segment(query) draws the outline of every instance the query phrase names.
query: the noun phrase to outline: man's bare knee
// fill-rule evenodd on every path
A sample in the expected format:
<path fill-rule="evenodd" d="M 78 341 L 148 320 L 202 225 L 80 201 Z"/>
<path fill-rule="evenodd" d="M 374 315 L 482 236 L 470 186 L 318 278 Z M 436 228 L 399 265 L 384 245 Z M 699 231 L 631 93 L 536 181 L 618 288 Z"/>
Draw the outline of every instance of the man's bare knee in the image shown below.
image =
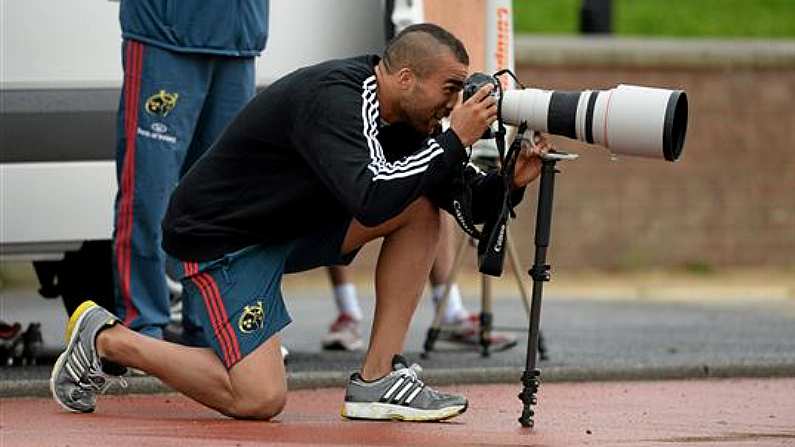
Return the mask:
<path fill-rule="evenodd" d="M 234 418 L 267 420 L 279 414 L 283 409 L 286 402 L 287 387 L 279 336 L 273 336 L 246 356 L 229 370 L 230 387 L 229 404 L 224 413 Z M 269 371 L 269 375 L 263 376 L 261 371 Z"/>
<path fill-rule="evenodd" d="M 286 392 L 281 390 L 276 392 L 262 393 L 256 396 L 249 395 L 243 396 L 237 396 L 231 407 L 223 413 L 229 416 L 238 419 L 247 419 L 268 420 L 276 416 L 282 412 L 286 404 L 287 397 Z"/>

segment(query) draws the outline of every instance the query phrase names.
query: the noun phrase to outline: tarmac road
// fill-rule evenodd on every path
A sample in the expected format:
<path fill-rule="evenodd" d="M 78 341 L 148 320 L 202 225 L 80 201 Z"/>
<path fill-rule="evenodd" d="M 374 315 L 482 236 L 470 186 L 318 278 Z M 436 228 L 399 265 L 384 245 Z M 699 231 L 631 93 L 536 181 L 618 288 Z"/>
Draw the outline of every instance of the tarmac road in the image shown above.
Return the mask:
<path fill-rule="evenodd" d="M 619 297 L 598 299 L 547 294 L 543 301 L 542 328 L 550 353 L 550 361 L 540 363 L 544 380 L 655 379 L 693 377 L 784 376 L 795 377 L 795 300 L 787 296 L 778 296 L 723 300 L 704 295 L 703 300 L 695 289 L 687 300 L 661 297 L 653 299 Z M 428 303 L 422 301 L 406 342 L 407 358 L 421 363 L 429 376 L 444 383 L 518 381 L 525 362 L 527 317 L 513 287 L 497 288 L 493 305 L 495 325 L 516 328 L 520 343 L 516 348 L 483 358 L 474 350 L 454 350 L 440 343 L 440 351 L 424 361 L 419 356 L 426 329 L 432 317 Z M 319 342 L 334 314 L 332 301 L 324 282 L 321 287 L 298 287 L 291 283 L 286 287 L 287 303 L 294 320 L 284 333 L 284 340 L 292 352 L 289 367 L 293 386 L 338 385 L 358 366 L 361 354 L 353 353 L 321 352 Z M 42 321 L 46 346 L 53 357 L 61 348 L 65 316 L 61 303 L 38 298 L 34 288 L 3 289 L 0 295 L 0 309 L 6 321 Z M 18 368 L 0 368 L 0 396 L 46 394 L 49 366 Z M 472 310 L 479 309 L 477 287 L 464 287 L 465 303 Z M 372 315 L 373 293 L 365 287 L 360 287 L 361 301 L 366 316 Z M 593 289 L 595 297 L 610 291 Z"/>
<path fill-rule="evenodd" d="M 795 446 L 795 379 L 712 379 L 705 380 L 615 383 L 559 383 L 542 385 L 535 429 L 522 429 L 516 420 L 522 409 L 514 385 L 477 385 L 446 387 L 450 391 L 462 392 L 470 398 L 470 407 L 465 414 L 443 423 L 413 423 L 349 421 L 338 416 L 344 390 L 335 388 L 291 392 L 285 411 L 272 422 L 233 421 L 178 395 L 110 396 L 100 397 L 96 414 L 73 414 L 64 412 L 50 399 L 2 399 L 2 426 L 0 430 L 0 444 L 4 447 L 45 446 L 256 446 L 378 445 L 421 446 L 617 446 Z"/>

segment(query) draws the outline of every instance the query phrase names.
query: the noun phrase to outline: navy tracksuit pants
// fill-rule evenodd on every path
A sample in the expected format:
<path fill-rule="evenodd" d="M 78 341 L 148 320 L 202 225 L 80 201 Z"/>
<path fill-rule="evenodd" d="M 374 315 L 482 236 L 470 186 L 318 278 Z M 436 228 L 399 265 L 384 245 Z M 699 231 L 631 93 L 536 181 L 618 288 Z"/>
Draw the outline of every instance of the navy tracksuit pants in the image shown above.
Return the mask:
<path fill-rule="evenodd" d="M 231 120 L 255 94 L 254 58 L 179 53 L 131 40 L 125 40 L 122 47 L 124 78 L 117 123 L 117 168 L 118 190 L 115 205 L 114 250 L 114 267 L 116 291 L 116 313 L 129 328 L 160 339 L 170 317 L 169 294 L 165 278 L 165 255 L 161 247 L 161 222 L 171 193 L 179 179 L 212 144 Z M 201 344 L 201 329 L 193 307 L 198 304 L 185 301 L 183 305 L 183 324 L 188 335 Z"/>

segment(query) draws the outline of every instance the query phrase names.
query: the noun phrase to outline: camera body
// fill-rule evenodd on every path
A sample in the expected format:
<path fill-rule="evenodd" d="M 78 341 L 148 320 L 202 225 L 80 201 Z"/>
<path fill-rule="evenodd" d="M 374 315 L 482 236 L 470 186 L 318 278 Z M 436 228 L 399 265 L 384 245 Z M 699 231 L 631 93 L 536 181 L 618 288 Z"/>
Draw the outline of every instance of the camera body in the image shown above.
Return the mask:
<path fill-rule="evenodd" d="M 472 74 L 465 80 L 463 90 L 463 100 L 466 101 L 486 84 L 492 84 L 493 88 L 491 94 L 498 102 L 500 98 L 500 85 L 498 80 L 493 76 L 478 72 Z"/>
<path fill-rule="evenodd" d="M 472 73 L 465 81 L 462 93 L 463 95 L 463 100 L 466 101 L 485 85 L 492 84 L 493 87 L 490 94 L 498 103 L 500 99 L 500 85 L 496 77 L 481 73 Z M 495 138 L 495 132 L 490 128 L 486 129 L 481 137 L 481 140 L 490 140 Z"/>

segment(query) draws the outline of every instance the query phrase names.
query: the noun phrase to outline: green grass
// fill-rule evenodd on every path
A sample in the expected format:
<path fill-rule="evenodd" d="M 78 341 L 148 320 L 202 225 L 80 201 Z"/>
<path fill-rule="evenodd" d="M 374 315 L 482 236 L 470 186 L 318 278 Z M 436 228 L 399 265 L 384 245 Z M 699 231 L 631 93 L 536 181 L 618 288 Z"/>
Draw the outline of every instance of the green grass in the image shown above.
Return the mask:
<path fill-rule="evenodd" d="M 516 32 L 523 32 L 553 34 L 567 34 L 576 33 L 578 29 L 578 17 L 581 0 L 513 0 L 514 14 L 514 27 Z"/>
<path fill-rule="evenodd" d="M 752 38 L 795 38 L 795 0 L 613 0 L 613 27 L 615 35 L 626 36 L 696 37 Z M 578 34 L 581 0 L 514 0 L 514 18 L 516 31 L 521 33 Z"/>

